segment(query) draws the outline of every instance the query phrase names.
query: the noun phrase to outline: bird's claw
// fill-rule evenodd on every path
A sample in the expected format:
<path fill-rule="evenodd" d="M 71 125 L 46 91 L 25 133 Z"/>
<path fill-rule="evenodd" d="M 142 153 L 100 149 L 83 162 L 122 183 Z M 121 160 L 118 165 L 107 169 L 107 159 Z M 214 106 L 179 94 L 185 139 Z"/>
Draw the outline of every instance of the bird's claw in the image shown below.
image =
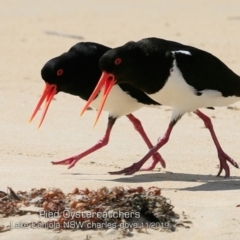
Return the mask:
<path fill-rule="evenodd" d="M 221 152 L 217 155 L 219 155 L 219 158 L 221 158 L 225 160 L 226 161 L 224 162 L 229 161 L 234 167 L 239 168 L 239 167 L 236 161 L 234 160 L 230 157 L 224 152 Z"/>
<path fill-rule="evenodd" d="M 142 168 L 141 167 L 140 171 L 150 171 L 154 169 L 156 167 L 157 163 L 160 163 L 163 168 L 167 167 L 166 166 L 165 162 L 164 160 L 158 152 L 156 152 L 152 157 L 153 161 L 152 162 L 148 167 Z"/>
<path fill-rule="evenodd" d="M 224 168 L 222 163 L 220 161 L 220 165 L 219 170 L 217 176 L 218 177 L 222 177 L 220 176 L 223 170 L 225 171 L 225 175 L 224 178 L 229 178 L 230 176 L 230 170 L 228 164 L 226 168 L 226 165 L 225 168 Z"/>
<path fill-rule="evenodd" d="M 218 154 L 219 160 L 220 162 L 220 166 L 219 171 L 217 175 L 217 176 L 221 176 L 220 175 L 224 169 L 225 173 L 225 178 L 229 178 L 230 176 L 230 169 L 227 163 L 227 161 L 231 163 L 234 167 L 239 168 L 238 164 L 230 157 L 224 152 L 222 151 L 221 150 Z"/>
<path fill-rule="evenodd" d="M 114 175 L 118 175 L 122 174 L 127 175 L 131 175 L 140 170 L 141 166 L 139 164 L 135 163 L 131 166 L 126 168 L 123 168 L 125 169 L 119 171 L 109 172 L 109 174 Z"/>
<path fill-rule="evenodd" d="M 63 160 L 58 161 L 54 161 L 50 162 L 54 165 L 70 165 L 71 166 L 73 162 L 74 162 L 76 161 L 75 157 L 71 157 Z"/>

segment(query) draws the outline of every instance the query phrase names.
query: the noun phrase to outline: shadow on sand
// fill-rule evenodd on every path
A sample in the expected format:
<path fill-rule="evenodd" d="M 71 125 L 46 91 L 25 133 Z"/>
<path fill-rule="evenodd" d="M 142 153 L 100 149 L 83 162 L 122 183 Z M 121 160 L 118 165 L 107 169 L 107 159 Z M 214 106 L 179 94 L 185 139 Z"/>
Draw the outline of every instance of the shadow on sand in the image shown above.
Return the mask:
<path fill-rule="evenodd" d="M 240 177 L 234 176 L 229 177 L 231 178 L 218 177 L 211 175 L 192 174 L 176 173 L 167 172 L 163 173 L 159 172 L 152 173 L 147 173 L 127 176 L 121 175 L 111 175 L 113 179 L 109 179 L 109 174 L 107 179 L 103 177 L 103 179 L 97 176 L 106 176 L 106 174 L 97 174 L 75 173 L 68 173 L 71 175 L 77 175 L 86 176 L 83 181 L 89 180 L 93 180 L 93 178 L 87 178 L 90 174 L 91 176 L 95 175 L 96 177 L 94 180 L 99 181 L 111 181 L 121 183 L 138 183 L 161 182 L 165 181 L 176 182 L 195 182 L 200 184 L 197 186 L 181 188 L 173 188 L 173 190 L 196 191 L 213 191 L 236 190 L 240 190 Z"/>

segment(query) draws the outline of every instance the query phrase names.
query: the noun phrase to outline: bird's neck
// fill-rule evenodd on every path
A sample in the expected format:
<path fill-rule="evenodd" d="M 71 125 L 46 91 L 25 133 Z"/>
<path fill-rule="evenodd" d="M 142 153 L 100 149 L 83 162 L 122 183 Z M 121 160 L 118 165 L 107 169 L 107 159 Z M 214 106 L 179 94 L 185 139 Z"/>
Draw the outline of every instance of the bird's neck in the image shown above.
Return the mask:
<path fill-rule="evenodd" d="M 63 88 L 62 91 L 63 92 L 80 97 L 82 99 L 87 101 L 91 95 L 97 83 L 98 79 L 99 78 L 95 78 L 95 81 L 92 80 L 94 79 L 90 79 L 88 82 L 87 79 L 77 79 L 71 86 L 69 85 Z"/>

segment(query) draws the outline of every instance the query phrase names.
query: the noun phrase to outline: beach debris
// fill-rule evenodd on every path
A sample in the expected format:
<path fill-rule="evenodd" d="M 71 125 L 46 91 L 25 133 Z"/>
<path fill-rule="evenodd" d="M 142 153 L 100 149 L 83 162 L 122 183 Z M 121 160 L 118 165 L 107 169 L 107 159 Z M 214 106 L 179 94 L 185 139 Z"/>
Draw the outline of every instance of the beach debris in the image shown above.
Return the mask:
<path fill-rule="evenodd" d="M 6 232 L 11 230 L 9 226 L 0 225 L 0 233 Z"/>
<path fill-rule="evenodd" d="M 234 110 L 240 110 L 237 106 L 228 106 L 227 109 Z"/>
<path fill-rule="evenodd" d="M 10 192 L 6 195 L 3 191 L 3 198 L 0 199 L 0 218 L 18 215 L 31 214 L 38 214 L 41 219 L 36 222 L 30 222 L 28 226 L 41 226 L 48 229 L 60 230 L 75 229 L 98 229 L 98 230 L 115 228 L 120 229 L 126 234 L 133 229 L 138 229 L 139 232 L 146 232 L 148 228 L 159 229 L 166 231 L 174 231 L 177 226 L 185 226 L 183 221 L 179 222 L 179 215 L 172 211 L 174 207 L 169 200 L 161 195 L 161 188 L 154 186 L 145 189 L 141 186 L 133 188 L 127 187 L 117 186 L 112 188 L 103 187 L 96 190 L 74 188 L 70 193 L 64 194 L 60 188 L 42 188 L 38 189 L 34 188 L 29 191 L 20 191 L 14 192 L 12 188 L 8 188 Z"/>
<path fill-rule="evenodd" d="M 13 188 L 7 187 L 9 191 L 10 192 L 9 197 L 11 197 L 11 198 L 19 201 L 20 199 L 18 195 L 11 189 Z"/>
<path fill-rule="evenodd" d="M 8 194 L 2 191 L 0 191 L 0 199 L 5 198 L 7 195 Z"/>
<path fill-rule="evenodd" d="M 44 32 L 45 34 L 54 35 L 58 36 L 71 38 L 83 40 L 84 38 L 82 36 L 71 34 L 63 33 L 55 31 L 53 31 L 45 30 Z"/>

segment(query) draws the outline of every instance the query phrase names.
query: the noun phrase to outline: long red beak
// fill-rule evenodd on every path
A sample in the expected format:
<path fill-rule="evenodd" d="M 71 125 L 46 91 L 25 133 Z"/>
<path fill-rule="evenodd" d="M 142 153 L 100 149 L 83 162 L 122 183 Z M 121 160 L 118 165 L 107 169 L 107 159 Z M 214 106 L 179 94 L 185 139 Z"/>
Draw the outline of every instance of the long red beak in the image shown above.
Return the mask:
<path fill-rule="evenodd" d="M 33 121 L 32 120 L 35 116 L 37 112 L 41 106 L 44 100 L 46 99 L 44 108 L 41 119 L 40 118 L 40 122 L 38 126 L 39 129 L 44 119 L 47 112 L 49 106 L 53 98 L 57 91 L 57 86 L 53 84 L 50 84 L 46 83 L 44 90 L 40 99 L 35 109 L 30 118 L 29 122 Z"/>
<path fill-rule="evenodd" d="M 104 86 L 103 97 L 102 97 L 98 111 L 95 121 L 94 126 L 95 126 L 99 118 L 103 108 L 108 95 L 116 82 L 114 75 L 109 73 L 103 72 L 99 81 L 92 94 L 86 104 L 82 110 L 80 115 L 84 115 L 83 114 L 89 106 L 96 96 L 101 90 L 104 84 Z"/>

